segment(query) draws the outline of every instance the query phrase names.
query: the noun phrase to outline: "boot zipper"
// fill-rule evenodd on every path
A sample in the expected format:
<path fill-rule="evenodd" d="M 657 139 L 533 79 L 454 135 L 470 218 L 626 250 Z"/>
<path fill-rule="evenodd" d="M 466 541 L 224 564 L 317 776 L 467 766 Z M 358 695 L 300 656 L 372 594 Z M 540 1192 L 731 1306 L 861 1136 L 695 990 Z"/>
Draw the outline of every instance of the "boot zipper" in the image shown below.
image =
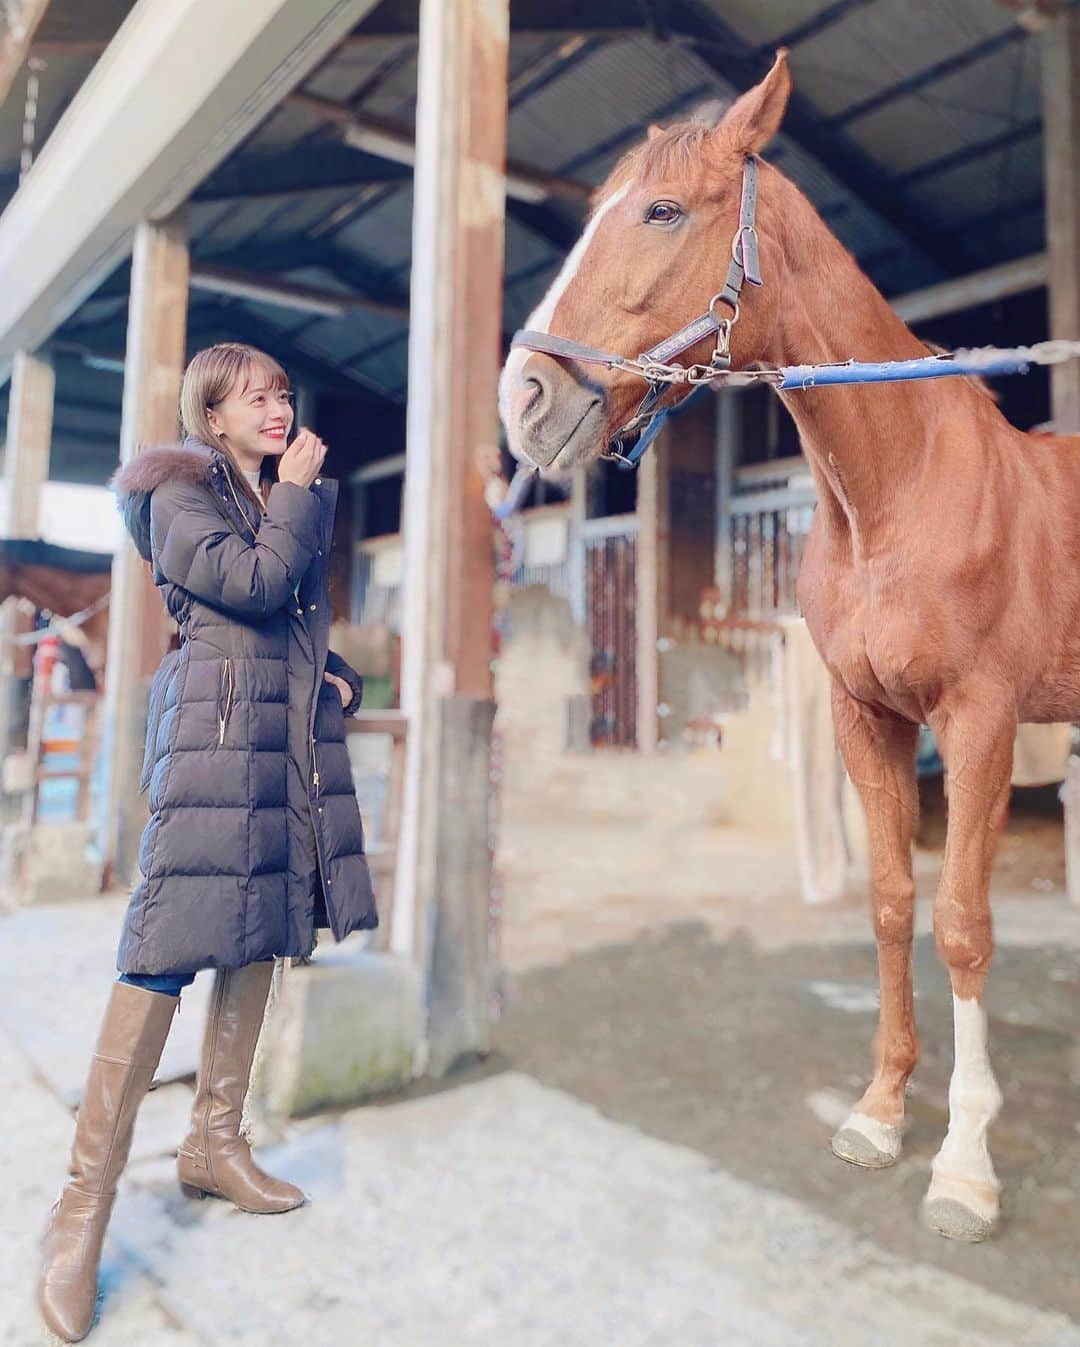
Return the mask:
<path fill-rule="evenodd" d="M 234 702 L 235 682 L 230 658 L 226 658 L 223 662 L 221 680 L 219 688 L 218 711 L 219 737 L 219 746 L 224 745 L 225 735 Z"/>

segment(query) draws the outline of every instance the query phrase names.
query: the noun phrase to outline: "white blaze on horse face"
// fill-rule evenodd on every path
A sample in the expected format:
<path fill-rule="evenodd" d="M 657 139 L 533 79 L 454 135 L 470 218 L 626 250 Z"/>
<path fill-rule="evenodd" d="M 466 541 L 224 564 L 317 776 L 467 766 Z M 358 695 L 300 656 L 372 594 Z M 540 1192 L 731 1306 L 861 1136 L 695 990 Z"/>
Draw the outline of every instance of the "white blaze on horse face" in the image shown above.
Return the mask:
<path fill-rule="evenodd" d="M 976 1000 L 962 1000 L 954 996 L 955 1061 L 949 1089 L 949 1123 L 946 1137 L 932 1165 L 933 1176 L 927 1196 L 927 1202 L 940 1198 L 956 1200 L 985 1220 L 993 1221 L 997 1216 L 999 1185 L 988 1149 L 987 1130 L 1000 1110 L 1002 1098 L 989 1062 L 987 1046 L 987 1019 L 981 1003 Z"/>
<path fill-rule="evenodd" d="M 586 253 L 604 217 L 626 194 L 629 189 L 628 183 L 608 198 L 592 217 L 541 302 L 523 324 L 526 330 L 548 333 L 559 302 L 580 268 Z M 517 440 L 518 418 L 513 414 L 512 401 L 513 391 L 521 381 L 524 365 L 533 353 L 526 349 L 514 348 L 508 355 L 499 382 L 499 410 L 512 452 L 518 457 Z"/>

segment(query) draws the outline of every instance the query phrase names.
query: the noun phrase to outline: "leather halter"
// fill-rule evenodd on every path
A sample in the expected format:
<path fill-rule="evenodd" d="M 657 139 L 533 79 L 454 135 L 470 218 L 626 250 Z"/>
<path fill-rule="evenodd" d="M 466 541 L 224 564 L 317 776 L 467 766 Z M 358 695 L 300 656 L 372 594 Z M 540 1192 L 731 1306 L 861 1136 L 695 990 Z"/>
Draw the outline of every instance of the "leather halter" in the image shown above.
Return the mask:
<path fill-rule="evenodd" d="M 609 369 L 635 374 L 649 385 L 633 416 L 616 433 L 603 456 L 635 468 L 659 429 L 664 412 L 657 408 L 667 386 L 674 383 L 699 384 L 730 368 L 730 332 L 739 316 L 739 302 L 744 281 L 757 286 L 763 284 L 759 269 L 758 238 L 755 226 L 758 164 L 755 155 L 744 159 L 739 222 L 731 243 L 731 259 L 723 288 L 710 299 L 708 311 L 635 358 L 609 353 L 551 333 L 523 329 L 515 333 L 509 347 L 526 349 L 561 359 L 601 365 Z M 714 333 L 716 338 L 709 365 L 672 363 L 674 358 Z M 731 308 L 730 317 L 718 317 L 717 307 L 722 304 Z"/>

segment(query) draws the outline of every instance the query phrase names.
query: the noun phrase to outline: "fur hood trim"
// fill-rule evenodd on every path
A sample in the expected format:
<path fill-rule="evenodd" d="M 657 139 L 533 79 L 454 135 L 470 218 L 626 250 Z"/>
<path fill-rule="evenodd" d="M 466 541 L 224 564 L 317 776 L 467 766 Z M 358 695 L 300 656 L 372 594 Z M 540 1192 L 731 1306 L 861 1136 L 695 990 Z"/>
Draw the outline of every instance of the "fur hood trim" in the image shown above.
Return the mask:
<path fill-rule="evenodd" d="M 150 522 L 150 500 L 154 489 L 168 481 L 179 480 L 195 485 L 209 484 L 213 451 L 194 437 L 189 437 L 180 445 L 168 445 L 144 449 L 115 473 L 110 484 L 116 495 L 123 519 L 141 557 L 146 561 L 151 561 Z"/>

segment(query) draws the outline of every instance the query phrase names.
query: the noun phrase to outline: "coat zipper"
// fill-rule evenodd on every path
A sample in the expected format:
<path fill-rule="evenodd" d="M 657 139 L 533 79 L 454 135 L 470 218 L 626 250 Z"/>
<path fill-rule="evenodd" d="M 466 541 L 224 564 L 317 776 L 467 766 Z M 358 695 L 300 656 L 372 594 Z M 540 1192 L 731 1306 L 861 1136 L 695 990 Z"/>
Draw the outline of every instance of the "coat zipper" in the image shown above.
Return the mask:
<path fill-rule="evenodd" d="M 230 658 L 225 658 L 223 662 L 221 681 L 219 687 L 218 712 L 219 736 L 219 747 L 224 744 L 226 731 L 234 704 L 235 682 Z M 222 709 L 222 694 L 224 694 L 224 709 Z"/>
<path fill-rule="evenodd" d="M 319 794 L 319 767 L 318 760 L 315 756 L 315 730 L 307 730 L 311 743 L 311 783 L 315 788 L 315 795 Z M 254 540 L 257 534 L 237 499 L 236 488 L 234 488 L 232 475 L 226 466 L 225 476 L 237 508 L 249 529 Z M 315 835 L 315 861 L 319 868 L 319 873 L 322 874 L 322 859 L 319 854 L 319 834 L 318 825 L 312 817 L 311 825 Z M 326 894 L 326 881 L 323 877 L 323 893 L 325 897 L 327 919 L 330 919 L 330 898 Z M 220 742 L 224 741 L 226 727 L 222 724 Z M 318 699 L 318 687 L 314 693 Z M 333 928 L 333 919 L 330 926 Z"/>

